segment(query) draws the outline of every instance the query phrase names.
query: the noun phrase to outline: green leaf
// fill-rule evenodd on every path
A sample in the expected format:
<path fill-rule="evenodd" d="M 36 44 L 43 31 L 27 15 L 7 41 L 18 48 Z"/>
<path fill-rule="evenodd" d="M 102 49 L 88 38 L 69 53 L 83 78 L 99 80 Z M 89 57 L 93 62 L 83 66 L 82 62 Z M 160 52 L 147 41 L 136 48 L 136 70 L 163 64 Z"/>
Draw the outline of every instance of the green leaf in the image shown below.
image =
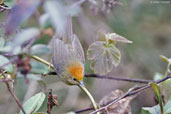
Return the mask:
<path fill-rule="evenodd" d="M 0 66 L 3 66 L 4 67 L 1 67 L 11 73 L 13 72 L 13 68 L 12 64 L 10 64 L 6 65 L 5 64 L 9 63 L 9 62 L 8 58 L 4 57 L 5 56 L 0 55 L 0 59 L 1 63 L 0 61 Z M 4 66 L 2 65 L 5 65 L 6 66 Z"/>
<path fill-rule="evenodd" d="M 152 80 L 156 81 L 159 80 L 163 78 L 163 75 L 160 73 L 156 72 L 154 76 L 154 79 Z"/>
<path fill-rule="evenodd" d="M 157 106 L 149 107 L 143 107 L 141 111 L 141 114 L 160 114 L 160 109 L 159 105 L 155 105 Z"/>
<path fill-rule="evenodd" d="M 155 93 L 160 106 L 161 112 L 163 114 L 164 111 L 163 106 L 161 94 L 160 89 L 158 85 L 154 83 L 150 83 L 150 85 L 153 89 Z"/>
<path fill-rule="evenodd" d="M 15 78 L 14 87 L 15 93 L 21 102 L 22 100 L 23 102 L 24 97 L 27 92 L 28 86 L 29 85 L 25 83 L 25 79 L 23 75 L 21 73 L 17 73 L 17 77 Z"/>
<path fill-rule="evenodd" d="M 40 33 L 39 29 L 35 28 L 28 28 L 23 30 L 17 34 L 16 35 L 13 41 L 13 42 L 12 46 L 15 47 L 21 46 L 23 44 L 29 41 L 39 35 Z"/>
<path fill-rule="evenodd" d="M 159 84 L 159 85 L 161 89 L 163 93 L 164 91 L 166 99 L 168 99 L 171 94 L 171 88 L 170 90 L 171 86 L 171 79 L 168 79 L 163 82 Z"/>
<path fill-rule="evenodd" d="M 38 73 L 39 74 L 44 73 L 48 73 L 50 69 L 49 68 L 49 67 L 42 63 L 35 61 L 31 60 L 31 69 L 32 67 L 31 72 L 34 73 Z"/>
<path fill-rule="evenodd" d="M 5 5 L 11 8 L 12 7 L 16 4 L 15 0 L 5 0 L 4 3 Z"/>
<path fill-rule="evenodd" d="M 6 23 L 6 27 L 5 25 L 6 29 L 5 27 L 6 34 L 10 34 L 13 33 L 20 24 L 28 19 L 36 10 L 39 5 L 40 5 L 41 1 L 39 0 L 23 0 L 20 2 L 11 9 L 7 18 Z"/>
<path fill-rule="evenodd" d="M 164 107 L 164 113 L 166 114 L 171 113 L 171 101 L 168 101 L 166 105 Z"/>
<path fill-rule="evenodd" d="M 33 96 L 24 103 L 23 107 L 26 113 L 27 114 L 33 113 L 37 111 L 38 111 L 38 110 L 41 106 L 43 102 L 45 99 L 45 94 L 41 92 Z M 21 112 L 20 110 L 20 114 L 23 114 L 22 110 Z"/>
<path fill-rule="evenodd" d="M 32 55 L 37 55 L 50 54 L 51 52 L 50 48 L 46 45 L 42 44 L 37 44 L 33 46 L 32 45 L 30 52 Z"/>
<path fill-rule="evenodd" d="M 164 62 L 169 63 L 169 62 L 168 58 L 162 55 L 160 55 L 161 60 Z"/>
<path fill-rule="evenodd" d="M 120 52 L 115 46 L 114 44 L 106 44 L 106 42 L 102 41 L 97 41 L 95 42 L 89 46 L 87 53 L 87 57 L 91 62 L 91 67 L 94 71 L 95 73 L 103 75 L 109 73 L 112 69 L 114 64 L 115 67 L 118 66 L 121 57 Z"/>

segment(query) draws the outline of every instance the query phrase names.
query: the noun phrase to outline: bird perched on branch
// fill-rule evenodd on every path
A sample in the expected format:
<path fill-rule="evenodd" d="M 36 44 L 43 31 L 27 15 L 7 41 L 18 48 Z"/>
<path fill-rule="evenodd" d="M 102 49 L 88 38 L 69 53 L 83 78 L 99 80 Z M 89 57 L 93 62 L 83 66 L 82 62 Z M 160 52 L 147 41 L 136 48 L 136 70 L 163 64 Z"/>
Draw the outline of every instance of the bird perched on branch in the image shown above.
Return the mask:
<path fill-rule="evenodd" d="M 55 70 L 60 79 L 67 84 L 72 85 L 82 84 L 83 85 L 84 70 L 84 66 L 85 60 L 84 53 L 80 42 L 78 38 L 74 33 L 73 35 L 72 26 L 72 22 L 71 17 L 68 17 L 66 23 L 65 28 L 64 26 L 64 31 L 60 32 L 62 33 L 57 35 L 53 38 L 52 43 L 53 43 L 52 50 L 52 62 Z"/>

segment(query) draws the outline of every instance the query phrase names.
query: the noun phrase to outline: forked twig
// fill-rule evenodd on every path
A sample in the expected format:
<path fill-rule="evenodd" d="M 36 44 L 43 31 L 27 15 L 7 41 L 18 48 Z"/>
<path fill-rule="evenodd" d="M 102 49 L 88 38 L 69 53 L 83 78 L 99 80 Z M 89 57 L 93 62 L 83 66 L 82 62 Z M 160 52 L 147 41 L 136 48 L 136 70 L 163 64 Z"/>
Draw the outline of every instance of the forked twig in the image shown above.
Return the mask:
<path fill-rule="evenodd" d="M 151 87 L 150 84 L 152 82 L 150 82 L 145 86 L 143 86 L 138 89 L 129 91 L 122 96 L 109 102 L 110 103 L 106 103 L 108 104 L 104 106 L 95 111 L 94 111 L 89 114 L 96 114 L 98 112 L 106 109 L 112 105 L 127 97 L 139 94 L 140 93 L 145 90 L 150 88 Z M 169 73 L 168 76 L 167 76 L 164 78 L 155 82 L 154 83 L 158 84 L 170 78 L 171 78 L 171 73 Z"/>

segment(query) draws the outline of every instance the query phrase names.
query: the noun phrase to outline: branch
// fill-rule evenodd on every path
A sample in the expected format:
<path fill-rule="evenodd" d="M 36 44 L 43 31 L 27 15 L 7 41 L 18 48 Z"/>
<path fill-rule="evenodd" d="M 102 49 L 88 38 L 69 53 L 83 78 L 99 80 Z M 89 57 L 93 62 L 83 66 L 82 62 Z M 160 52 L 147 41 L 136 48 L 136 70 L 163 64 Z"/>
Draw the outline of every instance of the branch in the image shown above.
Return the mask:
<path fill-rule="evenodd" d="M 141 88 L 134 90 L 136 89 L 127 92 L 127 93 L 120 97 L 111 101 L 104 106 L 95 111 L 94 111 L 89 114 L 96 114 L 98 112 L 106 109 L 112 105 L 125 98 L 131 96 L 136 95 L 145 90 L 151 88 L 150 83 L 150 81 L 146 86 L 142 86 Z M 154 83 L 158 84 L 170 78 L 171 78 L 171 73 L 168 73 L 170 74 L 166 77 L 162 79 L 155 82 Z"/>
<path fill-rule="evenodd" d="M 89 108 L 83 109 L 73 112 L 77 114 L 78 113 L 80 113 L 92 110 L 95 108 L 91 107 Z"/>
<path fill-rule="evenodd" d="M 139 83 L 143 83 L 147 84 L 148 83 L 152 81 L 150 80 L 136 79 L 130 78 L 124 78 L 112 76 L 102 76 L 95 74 L 85 74 L 85 77 L 97 78 L 106 79 L 112 80 L 125 81 Z"/>
<path fill-rule="evenodd" d="M 48 66 L 52 69 L 54 69 L 53 65 L 48 62 L 45 60 L 37 56 L 30 55 L 26 55 L 33 59 L 42 63 Z"/>
<path fill-rule="evenodd" d="M 101 76 L 96 74 L 85 74 L 84 77 L 89 78 L 93 78 L 106 79 L 113 80 L 124 81 L 138 83 L 142 83 L 146 84 L 152 81 L 153 80 L 147 80 L 132 78 L 124 78 L 112 76 L 104 76 L 106 75 Z M 43 76 L 52 75 L 57 75 L 56 72 L 50 72 L 46 74 L 43 74 Z"/>
<path fill-rule="evenodd" d="M 20 102 L 14 93 L 10 86 L 9 82 L 7 81 L 5 81 L 7 88 L 11 95 L 13 97 L 17 104 L 24 114 L 26 114 L 26 113 L 23 108 Z M 2 74 L 4 78 L 5 80 L 6 78 L 4 74 L 3 72 Z"/>

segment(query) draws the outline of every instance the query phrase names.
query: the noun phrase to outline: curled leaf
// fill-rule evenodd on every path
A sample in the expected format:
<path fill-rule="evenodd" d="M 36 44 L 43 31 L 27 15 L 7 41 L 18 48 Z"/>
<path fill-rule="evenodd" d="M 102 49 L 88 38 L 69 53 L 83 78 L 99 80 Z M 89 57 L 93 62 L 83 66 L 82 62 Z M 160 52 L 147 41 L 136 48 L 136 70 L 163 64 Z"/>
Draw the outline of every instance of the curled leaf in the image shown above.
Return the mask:
<path fill-rule="evenodd" d="M 164 110 L 163 108 L 163 104 L 161 94 L 160 88 L 157 84 L 153 83 L 150 83 L 150 85 L 153 89 L 154 91 L 160 106 L 161 114 L 163 114 Z"/>
<path fill-rule="evenodd" d="M 56 95 L 52 94 L 52 89 L 50 89 L 48 95 L 47 109 L 47 112 L 50 114 L 52 109 L 54 106 L 58 106 L 58 100 Z"/>
<path fill-rule="evenodd" d="M 117 103 L 114 104 L 110 106 L 106 109 L 106 112 L 108 112 L 108 114 L 131 114 L 131 109 L 130 102 L 132 99 L 132 97 L 128 97 L 126 98 L 125 98 L 121 100 Z M 113 100 L 118 98 L 124 94 L 121 90 L 117 90 L 113 91 L 109 94 L 100 100 L 99 104 L 100 106 L 104 106 L 105 105 Z"/>
<path fill-rule="evenodd" d="M 168 58 L 162 55 L 160 55 L 161 60 L 164 62 L 169 63 L 169 62 Z"/>
<path fill-rule="evenodd" d="M 96 41 L 98 42 L 95 42 L 89 46 L 89 48 L 87 52 L 87 56 L 88 60 L 91 60 L 91 67 L 95 72 L 95 73 L 104 75 L 105 74 L 106 74 L 112 70 L 113 66 L 114 64 L 114 66 L 118 66 L 118 65 L 120 61 L 121 56 L 120 51 L 116 48 L 114 44 L 108 44 L 108 46 L 105 42 L 101 41 Z"/>
<path fill-rule="evenodd" d="M 109 33 L 105 35 L 108 40 L 116 41 L 117 42 L 127 43 L 131 43 L 133 42 L 115 33 Z"/>

